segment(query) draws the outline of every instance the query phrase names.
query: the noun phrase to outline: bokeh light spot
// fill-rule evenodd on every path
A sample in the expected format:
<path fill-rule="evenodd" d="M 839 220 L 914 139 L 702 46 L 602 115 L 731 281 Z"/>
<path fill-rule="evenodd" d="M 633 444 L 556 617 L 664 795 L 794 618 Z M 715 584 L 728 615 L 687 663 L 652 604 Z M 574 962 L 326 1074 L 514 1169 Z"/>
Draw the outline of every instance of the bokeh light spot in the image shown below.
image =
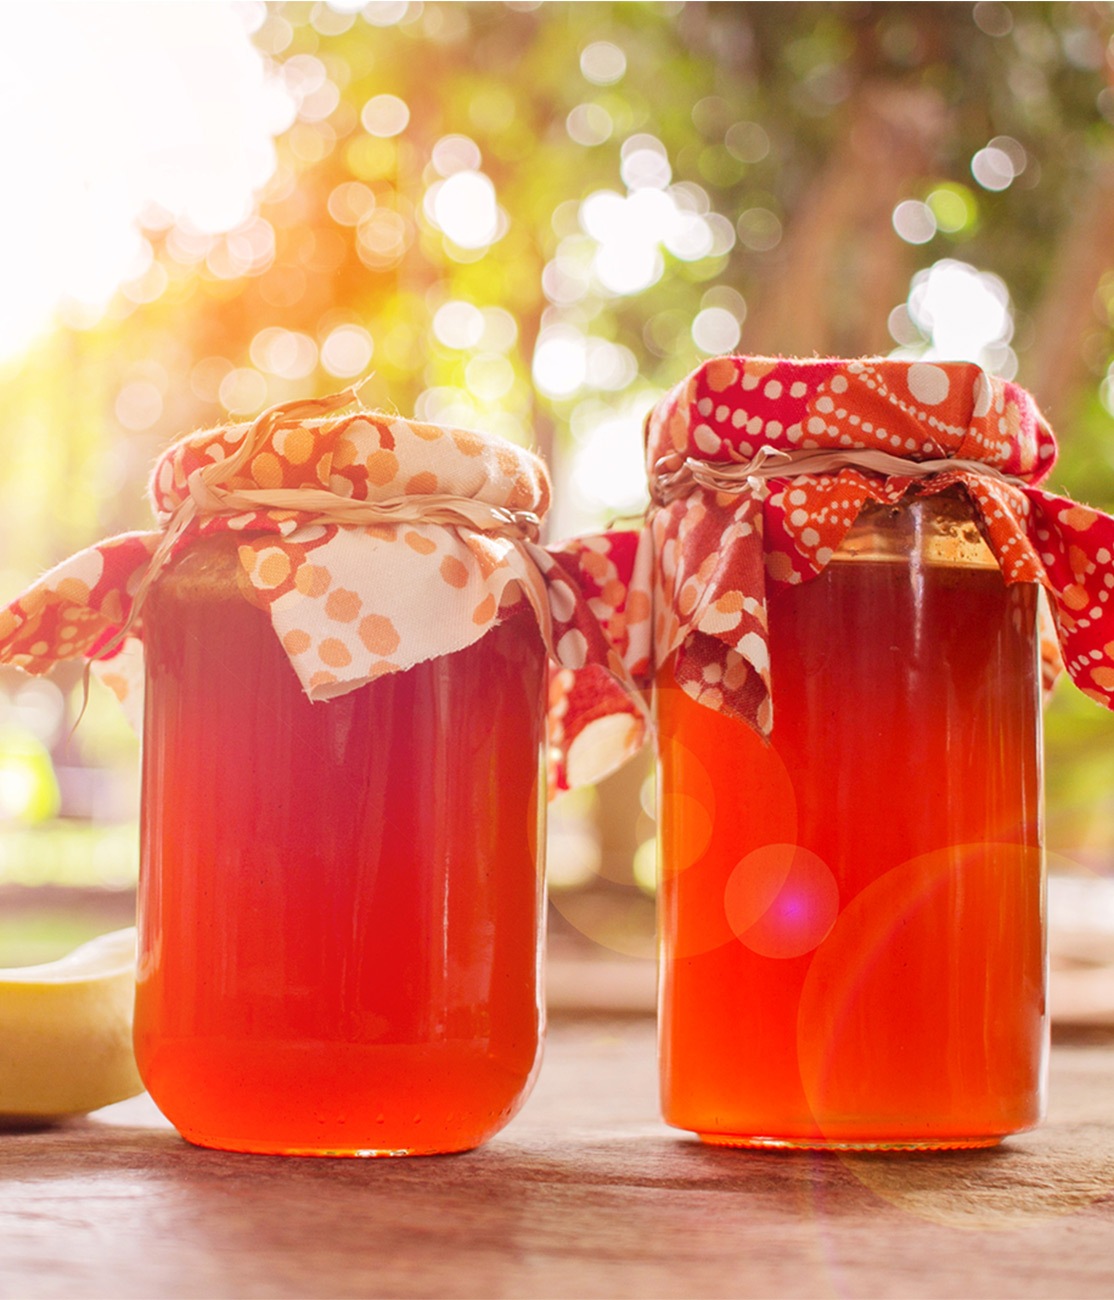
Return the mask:
<path fill-rule="evenodd" d="M 257 369 L 287 379 L 299 379 L 308 377 L 316 368 L 318 357 L 317 345 L 309 335 L 276 327 L 268 327 L 256 334 L 250 346 L 251 360 Z"/>
<path fill-rule="evenodd" d="M 693 341 L 700 350 L 710 355 L 728 353 L 737 347 L 741 336 L 740 321 L 729 311 L 720 307 L 708 307 L 699 312 L 693 320 L 691 331 Z"/>
<path fill-rule="evenodd" d="M 743 212 L 738 219 L 736 226 L 740 242 L 747 248 L 757 252 L 770 251 L 782 241 L 782 223 L 775 213 L 763 207 L 753 207 Z"/>
<path fill-rule="evenodd" d="M 721 308 L 729 312 L 740 325 L 746 320 L 748 310 L 746 301 L 738 290 L 729 285 L 716 285 L 706 290 L 701 299 L 701 309 L 716 307 Z"/>
<path fill-rule="evenodd" d="M 495 241 L 499 232 L 499 214 L 494 185 L 485 174 L 474 171 L 461 171 L 434 185 L 427 191 L 425 207 L 428 216 L 447 237 L 463 249 L 481 249 Z"/>
<path fill-rule="evenodd" d="M 579 214 L 580 223 L 585 232 L 600 243 L 605 243 L 623 236 L 623 217 L 625 206 L 625 201 L 622 196 L 612 191 L 596 191 L 588 196 L 580 205 Z"/>
<path fill-rule="evenodd" d="M 231 370 L 220 383 L 218 397 L 221 404 L 230 414 L 249 414 L 260 410 L 267 401 L 267 384 L 262 374 L 252 368 L 242 367 Z"/>
<path fill-rule="evenodd" d="M 392 94 L 383 93 L 372 97 L 363 106 L 360 119 L 364 128 L 370 135 L 382 138 L 387 138 L 399 135 L 407 127 L 410 117 L 410 111 L 407 104 L 399 97 Z"/>
<path fill-rule="evenodd" d="M 374 343 L 369 331 L 357 325 L 350 324 L 337 327 L 330 332 L 321 347 L 321 364 L 330 373 L 338 377 L 347 378 L 362 374 L 368 367 L 374 352 Z"/>
<path fill-rule="evenodd" d="M 411 236 L 410 226 L 400 213 L 389 208 L 378 205 L 357 229 L 357 252 L 360 259 L 369 268 L 378 270 L 390 268 L 399 261 L 409 244 Z"/>
<path fill-rule="evenodd" d="M 627 139 L 622 146 L 621 155 L 620 174 L 629 191 L 645 188 L 665 189 L 673 177 L 666 149 L 655 136 L 640 134 Z"/>
<path fill-rule="evenodd" d="M 654 399 L 648 394 L 638 394 L 617 411 L 612 404 L 593 400 L 580 403 L 574 415 L 573 426 L 578 448 L 571 479 L 572 494 L 576 502 L 591 509 L 623 514 L 642 509 L 646 502 L 646 489 L 642 431 L 646 413 Z"/>
<path fill-rule="evenodd" d="M 1009 34 L 1013 26 L 1013 17 L 1008 5 L 997 0 L 980 0 L 974 5 L 973 16 L 976 25 L 989 36 L 1000 37 Z"/>
<path fill-rule="evenodd" d="M 937 229 L 937 221 L 932 207 L 925 203 L 913 200 L 906 200 L 897 204 L 892 213 L 892 223 L 895 231 L 905 242 L 917 245 L 927 243 L 935 236 Z"/>
<path fill-rule="evenodd" d="M 362 6 L 347 0 L 330 0 L 327 4 L 320 1 L 311 8 L 310 21 L 315 31 L 328 36 L 340 35 L 349 30 L 355 24 L 356 12 Z"/>
<path fill-rule="evenodd" d="M 450 427 L 471 427 L 478 423 L 478 411 L 470 395 L 464 390 L 448 384 L 425 389 L 418 397 L 415 404 L 415 415 L 418 420 Z"/>
<path fill-rule="evenodd" d="M 728 128 L 724 138 L 724 145 L 734 157 L 747 164 L 759 163 L 769 154 L 771 145 L 768 134 L 759 124 L 749 121 L 739 121 Z"/>
<path fill-rule="evenodd" d="M 571 327 L 554 326 L 542 331 L 534 353 L 532 371 L 535 384 L 545 395 L 556 398 L 571 397 L 587 379 L 587 350 L 585 338 L 579 331 Z"/>
<path fill-rule="evenodd" d="M 948 234 L 955 234 L 969 229 L 977 221 L 978 211 L 973 194 L 964 186 L 952 184 L 938 187 L 929 194 L 926 201 L 933 214 L 938 230 Z"/>
<path fill-rule="evenodd" d="M 281 64 L 281 74 L 289 92 L 297 105 L 306 95 L 312 95 L 326 84 L 328 76 L 325 66 L 317 57 L 308 53 L 301 53 L 290 57 Z"/>
<path fill-rule="evenodd" d="M 216 403 L 220 401 L 220 387 L 225 378 L 234 368 L 231 361 L 221 356 L 209 356 L 198 361 L 193 367 L 190 373 L 190 386 L 194 394 L 202 401 Z"/>
<path fill-rule="evenodd" d="M 496 353 L 482 353 L 470 359 L 465 368 L 465 379 L 468 389 L 476 396 L 484 401 L 498 401 L 509 393 L 515 383 L 515 370 L 508 358 Z"/>
<path fill-rule="evenodd" d="M 888 328 L 892 338 L 903 347 L 912 348 L 927 342 L 918 328 L 912 321 L 907 304 L 901 304 L 889 314 L 887 322 Z"/>
<path fill-rule="evenodd" d="M 372 26 L 385 27 L 396 25 L 406 18 L 409 6 L 407 0 L 368 0 L 360 9 L 363 19 Z"/>
<path fill-rule="evenodd" d="M 988 147 L 1003 153 L 1008 157 L 1014 177 L 1020 176 L 1026 169 L 1028 162 L 1028 155 L 1020 142 L 1011 136 L 999 135 L 990 140 Z"/>
<path fill-rule="evenodd" d="M 335 187 L 330 194 L 328 202 L 328 210 L 333 219 L 339 224 L 347 226 L 357 226 L 371 211 L 375 206 L 375 195 L 368 186 L 359 182 L 345 182 Z"/>
<path fill-rule="evenodd" d="M 1016 1043 L 1039 1034 L 1038 1010 L 1018 991 L 1027 988 L 1039 1000 L 1042 851 L 1022 844 L 984 842 L 946 847 L 911 859 L 879 875 L 847 902 L 822 946 L 812 958 L 802 986 L 797 1023 L 798 1057 L 805 1094 L 820 1125 L 856 1112 L 863 1096 L 863 1073 L 881 1043 L 900 1070 L 904 1117 L 940 1116 L 954 1099 L 954 1079 L 971 1080 L 975 1096 L 998 1097 L 1016 1095 L 1020 1064 Z"/>
<path fill-rule="evenodd" d="M 919 360 L 945 359 L 974 361 L 988 370 L 1010 379 L 1016 371 L 1017 358 L 1008 345 L 1014 331 L 1008 289 L 998 276 L 953 259 L 942 259 L 914 276 L 907 306 L 909 322 L 931 345 L 916 352 Z"/>
<path fill-rule="evenodd" d="M 990 145 L 976 152 L 971 161 L 971 172 L 978 183 L 985 189 L 991 191 L 1002 191 L 1009 187 L 1015 176 L 1014 167 L 1009 154 L 1002 149 Z"/>
<path fill-rule="evenodd" d="M 668 232 L 662 242 L 667 250 L 676 257 L 685 261 L 696 261 L 708 256 L 713 252 L 716 243 L 711 226 L 706 218 L 696 213 L 681 213 L 674 229 Z M 731 238 L 734 243 L 734 233 L 727 222 Z"/>
<path fill-rule="evenodd" d="M 395 140 L 371 136 L 364 134 L 352 139 L 345 148 L 344 159 L 348 169 L 354 176 L 367 180 L 374 180 L 392 175 L 397 165 L 399 151 Z"/>
<path fill-rule="evenodd" d="M 598 252 L 594 262 L 594 270 L 601 285 L 607 290 L 619 296 L 637 293 L 655 284 L 661 277 L 664 271 L 664 262 L 656 246 L 638 242 L 633 242 L 625 245 L 616 243 L 605 245 Z"/>
<path fill-rule="evenodd" d="M 607 391 L 618 391 L 630 385 L 637 378 L 638 368 L 637 359 L 629 349 L 622 345 L 598 338 L 589 338 L 587 342 L 587 358 L 586 383 L 590 387 Z"/>
<path fill-rule="evenodd" d="M 768 844 L 747 854 L 734 868 L 725 887 L 724 906 L 730 927 L 742 944 L 763 956 L 782 959 L 796 958 L 816 948 L 831 931 L 839 912 L 839 892 L 833 873 L 821 857 L 801 846 L 790 844 Z"/>
<path fill-rule="evenodd" d="M 614 125 L 611 116 L 603 106 L 593 103 L 583 103 L 571 110 L 566 119 L 566 132 L 573 141 L 586 147 L 599 146 L 611 137 Z"/>
<path fill-rule="evenodd" d="M 518 326 L 513 314 L 501 307 L 488 307 L 483 309 L 483 332 L 481 342 L 486 349 L 496 352 L 508 352 L 514 347 L 518 339 Z"/>
<path fill-rule="evenodd" d="M 45 821 L 57 814 L 60 804 L 60 793 L 50 753 L 44 744 L 32 734 L 18 726 L 6 725 L 0 730 L 0 821 L 11 821 L 32 825 Z"/>
<path fill-rule="evenodd" d="M 123 427 L 132 431 L 140 431 L 150 428 L 157 423 L 163 412 L 163 398 L 157 386 L 146 380 L 136 380 L 124 385 L 117 396 L 114 408 L 117 420 Z"/>
<path fill-rule="evenodd" d="M 624 76 L 627 66 L 626 55 L 620 47 L 610 41 L 594 41 L 583 49 L 580 58 L 580 67 L 584 78 L 596 85 L 612 85 Z"/>
<path fill-rule="evenodd" d="M 698 186 L 684 185 L 663 189 L 648 185 L 634 189 L 625 197 L 609 190 L 594 191 L 579 205 L 579 221 L 582 229 L 598 244 L 589 264 L 602 288 L 619 296 L 636 293 L 658 281 L 665 269 L 659 248 L 663 247 L 682 260 L 693 261 L 728 251 L 734 243 L 734 232 L 725 217 L 707 211 L 707 193 Z M 579 260 L 580 245 L 573 239 L 562 239 L 555 262 L 550 264 L 543 282 L 552 302 L 576 302 L 585 294 L 586 269 Z M 656 149 L 641 146 L 635 152 L 669 166 Z"/>
<path fill-rule="evenodd" d="M 652 896 L 656 894 L 658 878 L 657 859 L 657 843 L 655 838 L 651 837 L 642 841 L 635 850 L 632 862 L 632 872 L 636 885 L 646 893 Z"/>
<path fill-rule="evenodd" d="M 453 300 L 442 305 L 435 313 L 432 324 L 434 333 L 438 340 L 450 348 L 462 350 L 476 347 L 481 341 L 484 331 L 484 315 L 474 304 L 461 300 Z"/>
<path fill-rule="evenodd" d="M 669 840 L 675 851 L 669 859 L 662 864 L 662 874 L 674 876 L 692 866 L 702 858 L 711 840 L 713 829 L 713 822 L 710 809 L 704 801 L 690 794 L 677 792 L 671 795 L 668 802 L 669 825 L 674 831 Z"/>
<path fill-rule="evenodd" d="M 449 177 L 461 171 L 479 172 L 482 162 L 482 155 L 478 146 L 468 135 L 452 134 L 440 138 L 433 147 L 431 160 L 434 168 L 441 177 Z"/>
<path fill-rule="evenodd" d="M 266 270 L 274 260 L 275 238 L 273 227 L 263 218 L 254 218 L 222 237 L 212 241 L 205 259 L 209 269 L 217 278 L 233 280 L 248 275 L 259 274 Z"/>
<path fill-rule="evenodd" d="M 164 266 L 158 262 L 152 262 L 144 272 L 124 285 L 122 291 L 129 300 L 136 303 L 148 303 L 156 301 L 169 286 L 169 276 Z"/>

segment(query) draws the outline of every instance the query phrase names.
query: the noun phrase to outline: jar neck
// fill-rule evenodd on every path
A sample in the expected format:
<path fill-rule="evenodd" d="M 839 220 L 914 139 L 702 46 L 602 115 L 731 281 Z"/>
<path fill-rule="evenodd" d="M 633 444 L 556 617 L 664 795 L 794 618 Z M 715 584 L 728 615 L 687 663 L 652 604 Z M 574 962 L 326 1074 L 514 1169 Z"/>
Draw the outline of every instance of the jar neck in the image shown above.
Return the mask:
<path fill-rule="evenodd" d="M 956 487 L 940 494 L 907 497 L 895 504 L 872 502 L 866 504 L 831 558 L 832 563 L 865 562 L 916 563 L 971 569 L 999 569 L 998 562 L 986 539 L 976 510 L 964 492 Z"/>

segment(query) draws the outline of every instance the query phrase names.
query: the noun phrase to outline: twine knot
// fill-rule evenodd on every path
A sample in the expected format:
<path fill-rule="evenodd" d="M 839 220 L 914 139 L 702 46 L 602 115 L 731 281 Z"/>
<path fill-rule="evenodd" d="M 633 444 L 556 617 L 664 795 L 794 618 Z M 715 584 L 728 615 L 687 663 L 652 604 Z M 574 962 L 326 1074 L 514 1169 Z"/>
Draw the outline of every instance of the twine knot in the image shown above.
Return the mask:
<path fill-rule="evenodd" d="M 755 493 L 766 479 L 829 474 L 844 468 L 853 468 L 889 477 L 918 478 L 956 471 L 964 471 L 1018 486 L 1025 486 L 1023 480 L 1006 474 L 986 462 L 967 458 L 949 457 L 926 460 L 916 460 L 895 456 L 880 450 L 863 448 L 807 449 L 784 450 L 767 444 L 762 446 L 750 457 L 729 462 L 716 462 L 672 452 L 656 461 L 651 474 L 650 493 L 653 505 L 662 507 L 700 487 L 716 492 L 740 495 L 746 492 Z"/>

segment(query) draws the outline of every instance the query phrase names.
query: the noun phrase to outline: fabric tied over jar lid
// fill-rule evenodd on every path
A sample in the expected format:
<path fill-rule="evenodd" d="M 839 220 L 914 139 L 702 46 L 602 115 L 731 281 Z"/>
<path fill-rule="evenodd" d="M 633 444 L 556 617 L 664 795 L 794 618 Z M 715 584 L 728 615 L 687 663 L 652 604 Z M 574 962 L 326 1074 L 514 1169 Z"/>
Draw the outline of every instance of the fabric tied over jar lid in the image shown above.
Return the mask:
<path fill-rule="evenodd" d="M 580 779 L 594 780 L 640 745 L 644 728 L 643 709 L 625 667 L 576 588 L 536 539 L 549 502 L 549 478 L 543 463 L 527 450 L 493 436 L 365 411 L 336 414 L 356 401 L 354 388 L 331 397 L 283 404 L 266 411 L 251 425 L 221 427 L 189 435 L 171 446 L 156 463 L 149 489 L 160 531 L 115 537 L 89 548 L 54 568 L 0 614 L 0 661 L 42 673 L 60 658 L 100 659 L 99 674 L 127 704 L 141 685 L 132 656 L 118 653 L 126 642 L 141 641 L 145 593 L 174 555 L 197 539 L 221 533 L 238 535 L 241 576 L 255 603 L 263 607 L 308 697 L 322 702 L 389 673 L 472 646 L 524 599 L 532 607 L 549 654 L 559 668 L 587 679 L 583 689 L 596 701 L 596 717 L 574 714 L 558 719 L 554 739 L 564 753 L 577 746 Z M 612 719 L 604 737 L 590 725 L 604 715 Z"/>
<path fill-rule="evenodd" d="M 687 693 L 709 707 L 742 718 L 764 735 L 773 727 L 766 597 L 770 584 L 799 584 L 821 574 L 867 502 L 896 503 L 907 495 L 936 494 L 960 485 L 970 499 L 1006 582 L 1038 582 L 1047 593 L 1058 636 L 1045 645 L 1046 665 L 1058 667 L 1060 653 L 1077 686 L 1108 708 L 1114 706 L 1114 518 L 1040 489 L 1058 454 L 1054 436 L 1027 392 L 966 362 L 910 362 L 886 359 L 804 360 L 733 356 L 710 359 L 657 403 L 646 421 L 646 456 L 652 499 L 643 533 L 585 540 L 569 551 L 567 563 L 580 565 L 582 588 L 623 652 L 628 668 L 644 682 L 674 653 L 676 679 Z M 582 566 L 585 555 L 602 547 L 616 562 L 619 579 L 610 602 Z"/>

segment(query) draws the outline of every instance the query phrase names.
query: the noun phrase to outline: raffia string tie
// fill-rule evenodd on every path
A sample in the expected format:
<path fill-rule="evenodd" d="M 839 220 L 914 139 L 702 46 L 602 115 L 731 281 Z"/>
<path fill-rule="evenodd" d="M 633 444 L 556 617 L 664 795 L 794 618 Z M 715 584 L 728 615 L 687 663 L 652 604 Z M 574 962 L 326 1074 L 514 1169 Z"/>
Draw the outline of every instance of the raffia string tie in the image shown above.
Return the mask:
<path fill-rule="evenodd" d="M 689 493 L 694 486 L 736 495 L 757 490 L 765 479 L 829 474 L 848 467 L 891 477 L 915 478 L 956 471 L 964 471 L 1023 487 L 1023 480 L 1005 474 L 986 462 L 965 458 L 943 458 L 919 461 L 896 456 L 876 449 L 803 449 L 787 451 L 764 444 L 750 459 L 733 463 L 714 462 L 674 454 L 663 457 L 654 465 L 650 494 L 654 505 L 663 506 Z"/>
<path fill-rule="evenodd" d="M 405 523 L 426 523 L 459 527 L 520 542 L 538 540 L 540 519 L 530 511 L 514 511 L 471 498 L 445 494 L 404 495 L 379 501 L 356 500 L 319 488 L 265 489 L 229 489 L 223 486 L 242 469 L 280 426 L 297 425 L 358 403 L 358 383 L 330 396 L 281 403 L 267 409 L 250 425 L 234 455 L 195 470 L 187 480 L 188 493 L 163 525 L 163 535 L 135 591 L 129 616 L 120 631 L 100 649 L 98 657 L 105 657 L 121 643 L 136 620 L 151 586 L 172 557 L 176 543 L 195 520 L 205 517 L 271 510 L 309 515 L 313 523 L 333 523 L 350 527 Z"/>

